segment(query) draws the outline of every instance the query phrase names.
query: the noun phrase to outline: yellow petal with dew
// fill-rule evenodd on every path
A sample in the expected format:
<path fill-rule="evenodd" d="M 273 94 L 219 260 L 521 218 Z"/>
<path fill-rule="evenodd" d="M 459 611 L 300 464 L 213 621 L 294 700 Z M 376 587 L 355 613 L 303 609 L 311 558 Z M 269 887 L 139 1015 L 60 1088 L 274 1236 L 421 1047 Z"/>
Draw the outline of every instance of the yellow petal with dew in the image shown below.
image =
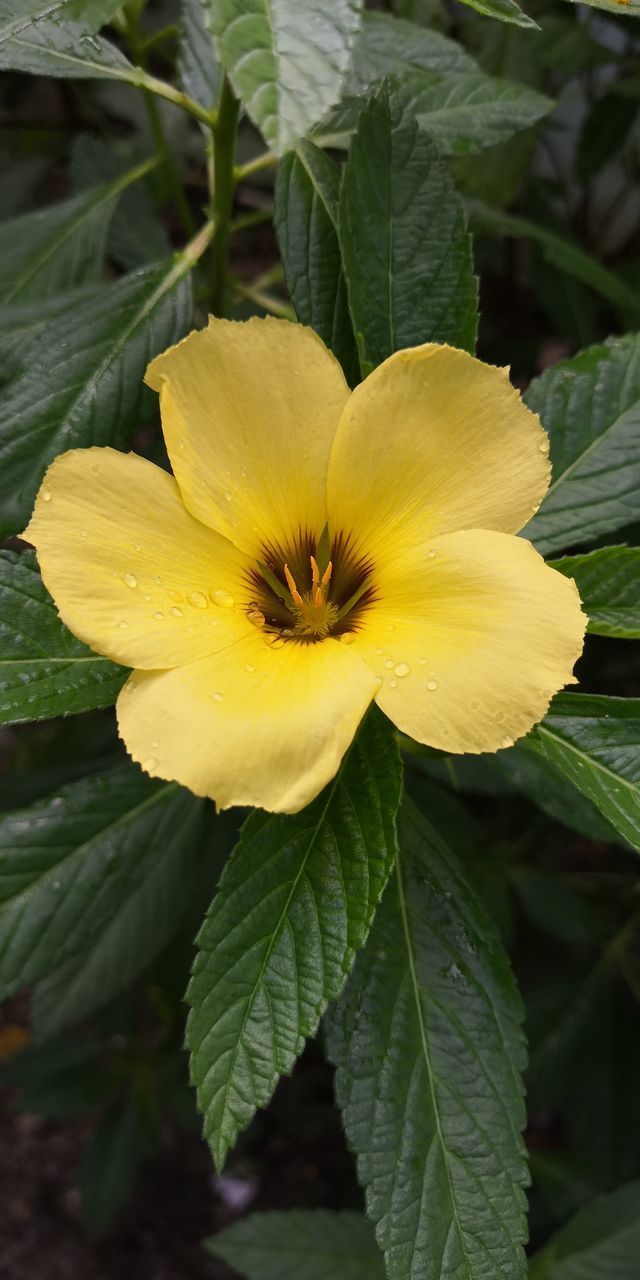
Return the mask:
<path fill-rule="evenodd" d="M 528 542 L 518 537 L 482 530 L 446 534 L 378 577 L 379 602 L 371 606 L 352 645 L 383 681 L 375 701 L 402 732 L 424 744 L 452 753 L 494 751 L 510 745 L 542 718 L 554 693 L 573 680 L 572 669 L 582 649 L 586 621 L 574 583 L 548 566 Z"/>
<path fill-rule="evenodd" d="M 397 352 L 377 368 L 353 393 L 341 417 L 331 457 L 328 484 L 329 523 L 333 534 L 349 531 L 362 551 L 374 559 L 389 558 L 438 534 L 466 528 L 486 528 L 515 534 L 531 517 L 543 498 L 549 483 L 548 439 L 536 416 L 525 407 L 504 370 L 483 363 L 461 350 L 429 344 Z"/>
<path fill-rule="evenodd" d="M 251 629 L 244 611 L 248 591 L 243 579 L 246 560 L 231 543 L 193 518 L 185 509 L 176 481 L 159 467 L 133 454 L 126 455 L 107 448 L 90 448 L 61 454 L 46 472 L 25 537 L 35 546 L 43 578 L 67 627 L 99 653 L 125 665 L 151 669 L 177 666 L 212 653 Z"/>
<path fill-rule="evenodd" d="M 151 362 L 145 379 L 160 394 L 163 429 L 172 467 L 190 513 L 258 557 L 268 545 L 290 547 L 304 530 L 318 538 L 326 522 L 326 479 L 330 449 L 349 390 L 339 364 L 312 329 L 272 318 L 235 322 L 211 318 L 206 330 L 194 332 Z"/>
<path fill-rule="evenodd" d="M 331 640 L 315 644 L 277 641 L 273 648 L 256 632 L 220 653 L 171 672 L 135 672 L 122 690 L 117 705 L 119 731 L 131 756 L 149 773 L 181 783 L 197 794 L 213 798 L 220 808 L 246 804 L 282 812 L 296 812 L 310 802 L 334 776 L 378 685 L 374 675 L 350 648 Z"/>

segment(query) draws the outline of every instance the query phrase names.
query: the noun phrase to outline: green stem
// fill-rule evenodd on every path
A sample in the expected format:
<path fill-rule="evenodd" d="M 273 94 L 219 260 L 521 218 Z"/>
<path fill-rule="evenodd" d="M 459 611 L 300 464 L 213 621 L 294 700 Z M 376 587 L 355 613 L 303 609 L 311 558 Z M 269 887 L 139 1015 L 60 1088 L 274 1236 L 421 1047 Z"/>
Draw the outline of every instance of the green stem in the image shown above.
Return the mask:
<path fill-rule="evenodd" d="M 296 317 L 293 307 L 289 304 L 275 297 L 271 294 L 263 290 L 234 279 L 233 284 L 234 291 L 241 297 L 251 301 L 276 317 L 294 321 Z"/>
<path fill-rule="evenodd" d="M 167 140 L 158 106 L 151 88 L 144 84 L 143 90 L 147 112 L 156 149 L 166 173 L 174 204 L 187 234 L 191 236 L 195 230 L 195 224 L 185 196 L 175 158 Z M 127 26 L 127 37 L 133 59 L 147 76 L 145 54 L 136 15 L 130 10 L 125 10 Z"/>
<path fill-rule="evenodd" d="M 272 152 L 268 151 L 256 157 L 252 160 L 243 165 L 236 167 L 234 172 L 236 182 L 241 182 L 255 173 L 274 166 L 277 162 L 277 158 Z"/>
<path fill-rule="evenodd" d="M 236 131 L 239 109 L 239 105 L 226 76 L 222 87 L 217 118 L 213 131 L 213 171 L 212 214 L 215 227 L 211 255 L 212 275 L 211 308 L 214 315 L 224 315 L 226 308 L 230 223 L 235 186 L 234 160 Z"/>

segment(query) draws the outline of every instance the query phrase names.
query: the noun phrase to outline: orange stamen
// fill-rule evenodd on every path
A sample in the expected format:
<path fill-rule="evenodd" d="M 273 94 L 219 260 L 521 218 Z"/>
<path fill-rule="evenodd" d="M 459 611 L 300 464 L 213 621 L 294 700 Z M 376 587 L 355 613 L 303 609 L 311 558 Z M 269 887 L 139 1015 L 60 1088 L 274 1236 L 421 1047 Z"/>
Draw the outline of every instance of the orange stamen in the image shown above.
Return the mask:
<path fill-rule="evenodd" d="M 284 572 L 286 580 L 294 602 L 300 607 L 303 605 L 303 600 L 297 588 L 296 582 L 287 565 L 285 563 L 284 568 Z"/>

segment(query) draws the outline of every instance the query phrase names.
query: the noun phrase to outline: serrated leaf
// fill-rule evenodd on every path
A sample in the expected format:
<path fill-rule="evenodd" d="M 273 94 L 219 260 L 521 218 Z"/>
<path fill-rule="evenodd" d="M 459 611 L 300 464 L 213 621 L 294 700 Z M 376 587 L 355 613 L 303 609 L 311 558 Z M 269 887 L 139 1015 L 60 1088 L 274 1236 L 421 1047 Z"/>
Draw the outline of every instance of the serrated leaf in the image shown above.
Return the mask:
<path fill-rule="evenodd" d="M 287 286 L 300 322 L 312 326 L 340 361 L 351 386 L 358 380 L 358 359 L 349 310 L 338 235 L 340 176 L 332 160 L 310 142 L 300 142 L 297 151 L 287 154 L 279 164 L 276 183 L 275 220 Z"/>
<path fill-rule="evenodd" d="M 0 0 L 0 42 L 29 29 L 42 21 L 82 21 L 94 31 L 109 20 L 120 6 L 120 0 Z"/>
<path fill-rule="evenodd" d="M 249 1280 L 382 1280 L 386 1280 L 383 1257 L 376 1244 L 371 1227 L 361 1214 L 349 1211 L 335 1212 L 319 1209 L 282 1212 L 254 1213 L 247 1219 L 235 1223 L 205 1242 L 208 1252 L 222 1259 Z"/>
<path fill-rule="evenodd" d="M 209 0 L 213 33 L 218 37 L 218 57 L 229 76 L 236 94 L 276 154 L 282 155 L 317 124 L 338 99 L 350 64 L 352 51 L 361 20 L 362 0 L 333 0 L 329 6 L 324 0 Z"/>
<path fill-rule="evenodd" d="M 352 65 L 345 89 L 346 93 L 359 94 L 386 77 L 396 75 L 400 77 L 412 71 L 436 72 L 443 76 L 477 71 L 477 64 L 460 44 L 437 32 L 397 17 L 377 12 L 364 12 L 361 30 L 355 42 Z"/>
<path fill-rule="evenodd" d="M 484 16 L 496 19 L 503 22 L 525 28 L 538 29 L 538 25 L 529 15 L 525 13 L 515 0 L 461 0 L 461 2 Z"/>
<path fill-rule="evenodd" d="M 507 750 L 501 750 L 491 757 L 486 757 L 487 764 L 492 764 L 519 790 L 551 817 L 592 840 L 620 842 L 620 835 L 603 817 L 598 808 L 565 777 L 557 772 L 529 743 L 528 739 L 523 739 Z"/>
<path fill-rule="evenodd" d="M 32 74 L 69 79 L 93 79 L 112 78 L 137 83 L 145 74 L 136 70 L 122 52 L 108 40 L 94 33 L 94 28 L 83 23 L 44 20 L 29 24 L 18 24 L 0 36 L 0 70 L 17 70 Z"/>
<path fill-rule="evenodd" d="M 589 619 L 588 629 L 591 633 L 629 639 L 640 638 L 640 549 L 623 546 L 604 547 L 583 555 L 569 556 L 550 562 L 553 567 L 575 581 Z"/>
<path fill-rule="evenodd" d="M 205 1121 L 205 1131 L 218 1166 L 258 1108 L 267 1104 L 280 1074 L 290 1072 L 306 1038 L 314 1034 L 327 1001 L 339 994 L 357 949 L 363 944 L 392 863 L 395 844 L 395 814 L 400 797 L 401 771 L 394 734 L 378 712 L 366 719 L 336 778 L 313 804 L 292 817 L 255 812 L 247 821 L 198 938 L 198 952 L 186 1000 L 191 1006 L 186 1039 L 192 1054 L 192 1075 Z"/>
<path fill-rule="evenodd" d="M 123 190 L 145 172 L 148 166 L 138 166 L 115 181 L 41 210 L 4 222 L 0 226 L 0 302 L 7 303 L 40 301 L 98 280 L 102 269 L 106 232 L 118 198 Z"/>
<path fill-rule="evenodd" d="M 363 110 L 343 174 L 340 208 L 340 237 L 352 319 L 359 347 L 362 372 L 366 373 L 398 349 L 434 340 L 473 350 L 476 330 L 476 284 L 463 208 L 447 168 L 430 139 L 404 111 L 402 99 L 394 87 L 385 83 Z"/>
<path fill-rule="evenodd" d="M 446 154 L 458 156 L 472 154 L 505 141 L 517 132 L 530 128 L 554 108 L 552 100 L 521 84 L 488 76 L 479 72 L 437 78 L 427 75 L 412 75 L 402 81 L 401 92 L 407 110 L 416 117 L 418 124 L 430 134 Z"/>
<path fill-rule="evenodd" d="M 593 542 L 597 538 L 640 517 L 640 454 L 637 447 L 640 424 L 640 335 L 632 334 L 589 348 L 569 360 L 558 363 L 530 383 L 525 398 L 529 408 L 538 413 L 550 438 L 552 482 L 540 509 L 527 526 L 524 535 L 546 553 L 577 544 Z"/>
<path fill-rule="evenodd" d="M 640 0 L 568 0 L 572 4 L 583 3 L 595 8 L 619 15 L 632 16 L 640 16 Z"/>
<path fill-rule="evenodd" d="M 553 701 L 546 717 L 526 739 L 527 743 L 592 801 L 602 814 L 633 848 L 640 850 L 640 700 L 582 694 L 560 694 Z"/>
<path fill-rule="evenodd" d="M 144 186 L 138 182 L 124 191 L 115 209 L 109 226 L 106 245 L 107 254 L 127 271 L 170 257 L 172 244 Z M 113 146 L 89 134 L 80 134 L 74 141 L 71 159 L 72 180 L 75 189 L 82 190 L 101 182 L 116 180 L 130 164 Z"/>
<path fill-rule="evenodd" d="M 209 9 L 208 0 L 182 0 L 180 15 L 180 33 L 177 68 L 180 81 L 185 91 L 208 112 L 217 108 L 222 82 L 221 70 L 215 54 L 212 36 L 207 26 L 205 8 Z"/>
<path fill-rule="evenodd" d="M 0 725 L 7 725 L 76 713 L 112 705 L 128 674 L 126 669 L 97 655 L 68 631 L 58 616 L 55 605 L 42 583 L 33 552 L 0 551 Z"/>
<path fill-rule="evenodd" d="M 22 986 L 39 980 L 66 958 L 84 949 L 96 931 L 102 929 L 160 859 L 169 855 L 177 841 L 185 849 L 198 837 L 204 803 L 174 784 L 160 784 L 128 763 L 97 777 L 93 776 L 69 784 L 44 800 L 0 817 L 0 991 L 2 1000 Z"/>
<path fill-rule="evenodd" d="M 58 294 L 50 298 L 32 302 L 0 304 L 0 381 L 5 382 L 15 375 L 24 363 L 25 354 L 31 342 L 50 320 L 75 308 L 77 304 L 91 297 L 98 301 L 101 291 L 100 286 L 90 285 Z"/>
<path fill-rule="evenodd" d="M 152 404 L 142 380 L 149 359 L 183 336 L 191 322 L 190 258 L 186 256 L 149 267 L 105 287 L 101 308 L 96 308 L 94 298 L 77 305 L 72 312 L 52 321 L 38 337 L 19 376 L 5 388 L 0 414 L 0 464 L 2 479 L 0 502 L 0 532 L 19 532 L 26 524 L 45 469 L 56 455 L 68 448 L 98 445 L 125 448 L 146 404 Z"/>
<path fill-rule="evenodd" d="M 575 1216 L 553 1236 L 543 1251 L 532 1259 L 529 1280 L 606 1280 L 637 1280 L 640 1251 L 640 1181 L 635 1181 L 600 1197 L 581 1208 Z"/>
<path fill-rule="evenodd" d="M 527 1179 L 521 1132 L 525 1117 L 519 1071 L 524 1063 L 520 1002 L 497 934 L 456 858 L 413 805 L 407 801 L 400 815 L 397 865 L 368 940 L 341 999 L 328 1018 L 328 1049 L 337 1069 L 336 1090 L 349 1141 L 358 1158 L 358 1169 L 391 1280 L 518 1280 L 527 1273 L 522 1245 L 526 1237 L 523 1188 Z"/>

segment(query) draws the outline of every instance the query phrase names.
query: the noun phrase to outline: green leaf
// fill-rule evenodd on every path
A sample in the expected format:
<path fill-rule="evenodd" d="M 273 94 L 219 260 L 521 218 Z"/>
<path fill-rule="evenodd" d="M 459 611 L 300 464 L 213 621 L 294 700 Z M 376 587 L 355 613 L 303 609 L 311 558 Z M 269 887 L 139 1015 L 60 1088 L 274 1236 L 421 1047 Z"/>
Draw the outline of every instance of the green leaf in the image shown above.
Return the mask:
<path fill-rule="evenodd" d="M 395 814 L 400 797 L 401 771 L 394 734 L 378 712 L 366 719 L 336 778 L 312 804 L 293 817 L 255 812 L 247 821 L 198 938 L 198 952 L 187 996 L 191 1008 L 186 1037 L 192 1054 L 192 1074 L 205 1120 L 205 1131 L 219 1169 L 240 1131 L 248 1125 L 256 1109 L 267 1104 L 280 1074 L 290 1072 L 307 1036 L 313 1036 L 327 1001 L 339 994 L 357 949 L 363 944 L 391 866 L 395 845 Z"/>
<path fill-rule="evenodd" d="M 549 438 L 553 480 L 540 509 L 524 532 L 545 554 L 568 546 L 590 542 L 640 517 L 640 454 L 637 447 L 640 422 L 640 336 L 632 334 L 589 348 L 571 359 L 555 365 L 530 384 L 525 399 L 530 409 L 539 414 Z"/>
<path fill-rule="evenodd" d="M 100 35 L 95 35 L 89 25 L 72 22 L 59 23 L 55 20 L 43 20 L 36 23 L 19 25 L 2 34 L 0 30 L 0 70 L 17 70 L 36 75 L 76 79 L 113 78 L 136 83 L 145 74 L 137 71 L 117 47 Z"/>
<path fill-rule="evenodd" d="M 589 619 L 588 629 L 591 633 L 630 639 L 640 638 L 640 549 L 623 546 L 604 547 L 583 555 L 569 556 L 550 562 L 551 566 L 575 581 Z"/>
<path fill-rule="evenodd" d="M 250 1280 L 329 1280 L 385 1280 L 384 1262 L 368 1222 L 361 1214 L 347 1211 L 337 1212 L 319 1209 L 282 1212 L 254 1213 L 247 1219 L 235 1223 L 206 1242 L 208 1252 L 222 1260 Z"/>
<path fill-rule="evenodd" d="M 592 7 L 618 15 L 631 16 L 640 16 L 640 0 L 569 0 L 570 3 L 584 3 Z"/>
<path fill-rule="evenodd" d="M 336 1089 L 349 1141 L 357 1155 L 359 1176 L 366 1189 L 368 1214 L 376 1224 L 378 1242 L 385 1251 L 389 1280 L 487 1280 L 500 1275 L 518 1280 L 526 1274 L 522 1245 L 526 1237 L 523 1188 L 527 1179 L 521 1132 L 524 1110 L 519 1070 L 524 1062 L 520 1001 L 497 934 L 458 862 L 431 826 L 408 801 L 400 816 L 397 865 L 365 949 L 361 952 L 343 996 L 328 1018 L 328 1049 L 337 1069 Z"/>
<path fill-rule="evenodd" d="M 340 182 L 338 170 L 328 156 L 309 142 L 300 142 L 297 152 L 287 154 L 279 164 L 276 183 L 275 224 L 279 240 L 287 286 L 300 322 L 312 326 L 340 361 L 350 385 L 358 381 L 358 359 L 349 311 L 337 229 Z"/>
<path fill-rule="evenodd" d="M 620 835 L 603 817 L 598 808 L 565 777 L 559 774 L 529 743 L 529 738 L 524 738 L 512 747 L 498 752 L 493 756 L 481 757 L 503 774 L 514 786 L 554 819 L 592 840 L 620 843 Z"/>
<path fill-rule="evenodd" d="M 187 94 L 209 112 L 217 108 L 222 81 L 221 71 L 215 55 L 212 35 L 206 26 L 205 5 L 208 9 L 208 0 L 182 0 L 180 16 L 180 37 L 178 53 L 178 72 L 181 84 Z"/>
<path fill-rule="evenodd" d="M 638 751 L 640 740 L 640 699 L 626 699 L 584 694 L 560 694 L 554 699 L 547 715 L 526 740 L 553 768 L 566 777 L 593 803 L 616 830 L 635 849 L 640 851 L 640 755 Z"/>
<path fill-rule="evenodd" d="M 128 674 L 126 669 L 99 656 L 71 634 L 58 617 L 55 605 L 42 583 L 33 552 L 0 551 L 0 724 L 5 725 L 50 718 L 112 705 Z"/>
<path fill-rule="evenodd" d="M 520 131 L 530 128 L 554 108 L 552 100 L 523 85 L 487 76 L 481 72 L 436 78 L 428 75 L 413 75 L 403 80 L 400 90 L 407 110 L 415 116 L 419 125 L 429 133 L 445 153 L 457 156 L 471 154 L 501 143 Z"/>
<path fill-rule="evenodd" d="M 14 377 L 25 362 L 25 354 L 32 341 L 51 319 L 68 312 L 72 312 L 79 303 L 91 297 L 97 302 L 101 294 L 101 286 L 89 285 L 84 287 L 57 294 L 50 298 L 32 302 L 0 305 L 0 379 L 3 383 Z"/>
<path fill-rule="evenodd" d="M 394 75 L 401 77 L 412 71 L 436 72 L 443 76 L 476 71 L 478 66 L 460 44 L 437 32 L 390 15 L 374 12 L 365 12 L 360 33 L 355 43 L 352 67 L 345 88 L 348 94 L 359 94 L 386 77 Z"/>
<path fill-rule="evenodd" d="M 116 207 L 108 229 L 106 253 L 127 271 L 169 257 L 172 251 L 168 235 L 143 184 L 137 183 L 124 191 Z M 71 171 L 74 188 L 80 190 L 105 182 L 116 180 L 131 163 L 131 158 L 121 155 L 112 145 L 90 134 L 80 134 L 74 140 L 71 159 Z"/>
<path fill-rule="evenodd" d="M 350 64 L 353 45 L 360 25 L 362 0 L 332 0 L 329 5 L 323 0 L 209 0 L 213 32 L 218 38 L 218 55 L 231 80 L 235 92 L 273 150 L 280 155 L 289 149 L 320 120 L 338 99 Z"/>
<path fill-rule="evenodd" d="M 11 37 L 29 30 L 35 25 L 45 21 L 82 21 L 92 30 L 96 30 L 113 16 L 120 5 L 120 0 L 0 0 L 0 44 Z"/>
<path fill-rule="evenodd" d="M 343 174 L 340 210 L 340 233 L 350 308 L 359 347 L 363 374 L 398 349 L 430 341 L 447 342 L 473 350 L 477 323 L 476 306 L 477 290 L 463 209 L 447 168 L 430 140 L 406 114 L 398 91 L 385 83 L 363 110 Z"/>
<path fill-rule="evenodd" d="M 640 1180 L 628 1184 L 586 1205 L 564 1226 L 554 1235 L 543 1251 L 532 1260 L 529 1280 L 606 1280 L 637 1280 L 640 1251 Z"/>
<path fill-rule="evenodd" d="M 0 303 L 37 302 L 97 280 L 101 274 L 106 233 L 116 202 L 122 191 L 151 167 L 146 161 L 113 182 L 46 208 L 0 224 Z"/>
<path fill-rule="evenodd" d="M 172 855 L 176 842 L 185 850 L 198 838 L 204 803 L 174 784 L 159 783 L 128 763 L 97 777 L 93 776 L 69 784 L 42 801 L 0 817 L 0 990 L 2 999 L 22 986 L 39 980 L 67 957 L 84 949 L 96 931 L 101 930 L 161 859 Z"/>
<path fill-rule="evenodd" d="M 532 240 L 540 246 L 544 257 L 550 264 L 571 275 L 590 287 L 615 306 L 628 309 L 635 317 L 640 317 L 640 301 L 636 292 L 621 278 L 564 236 L 541 225 L 515 215 L 473 201 L 470 205 L 470 218 L 473 229 L 482 230 L 516 238 Z"/>
<path fill-rule="evenodd" d="M 138 1170 L 149 1152 L 149 1135 L 147 1125 L 143 1124 L 137 1099 L 133 1097 L 116 1101 L 104 1114 L 84 1150 L 79 1170 L 80 1208 L 83 1225 L 90 1236 L 97 1236 L 103 1233 L 130 1197 Z"/>
<path fill-rule="evenodd" d="M 505 23 L 513 24 L 520 27 L 538 29 L 538 24 L 522 10 L 515 0 L 462 0 L 460 1 L 483 15 L 496 19 Z"/>
<path fill-rule="evenodd" d="M 93 297 L 75 307 L 73 312 L 52 321 L 36 339 L 22 373 L 5 388 L 0 411 L 0 464 L 2 479 L 0 506 L 0 532 L 18 532 L 26 524 L 47 463 L 65 449 L 93 445 L 126 447 L 146 405 L 153 403 L 142 381 L 148 360 L 184 335 L 189 326 L 191 314 L 190 258 L 186 254 L 173 261 L 156 264 L 105 287 L 99 308 Z"/>

